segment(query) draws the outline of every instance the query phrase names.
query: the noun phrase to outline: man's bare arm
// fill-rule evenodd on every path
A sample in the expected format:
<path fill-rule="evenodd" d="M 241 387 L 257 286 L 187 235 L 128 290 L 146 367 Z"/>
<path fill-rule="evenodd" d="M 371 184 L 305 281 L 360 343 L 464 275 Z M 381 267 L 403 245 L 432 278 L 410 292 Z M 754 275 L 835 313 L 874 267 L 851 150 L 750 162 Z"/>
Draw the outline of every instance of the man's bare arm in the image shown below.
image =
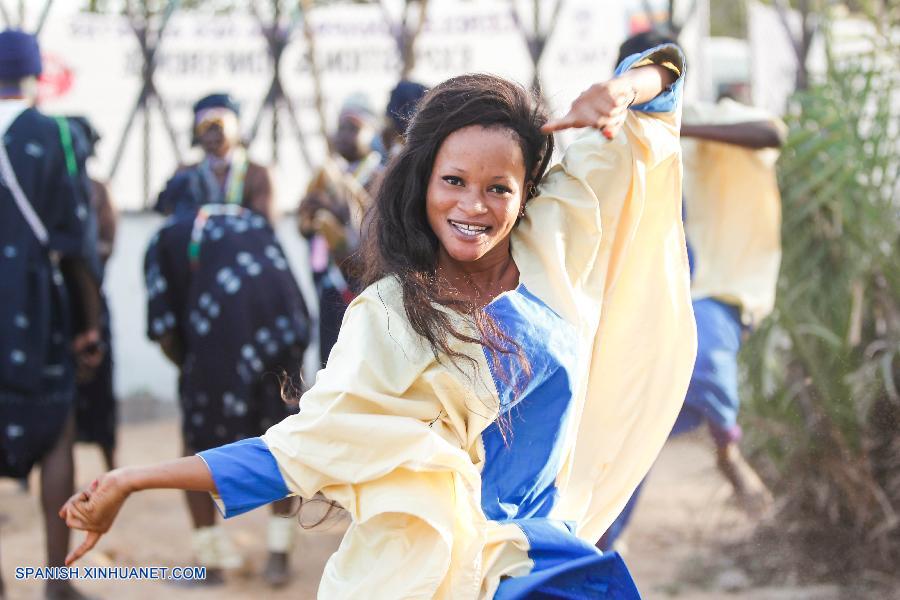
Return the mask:
<path fill-rule="evenodd" d="M 682 124 L 680 136 L 735 145 L 750 149 L 778 148 L 782 146 L 785 140 L 781 131 L 772 123 L 768 121 L 757 121 L 723 125 L 696 125 Z"/>

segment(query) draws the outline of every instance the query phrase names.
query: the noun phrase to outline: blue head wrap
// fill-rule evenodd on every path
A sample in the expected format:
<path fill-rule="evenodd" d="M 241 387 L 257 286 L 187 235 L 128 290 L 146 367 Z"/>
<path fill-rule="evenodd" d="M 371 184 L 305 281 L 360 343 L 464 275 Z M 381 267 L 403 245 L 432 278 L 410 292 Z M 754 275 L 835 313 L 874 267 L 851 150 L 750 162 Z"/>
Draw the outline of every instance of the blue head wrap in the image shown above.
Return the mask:
<path fill-rule="evenodd" d="M 42 65 L 40 51 L 36 37 L 17 29 L 8 29 L 0 32 L 0 80 L 15 81 L 31 76 L 38 76 L 42 71 Z"/>
<path fill-rule="evenodd" d="M 239 116 L 240 114 L 240 105 L 235 99 L 228 94 L 220 93 L 215 93 L 207 96 L 201 99 L 194 104 L 193 109 L 195 118 L 200 111 L 211 108 L 224 108 L 230 110 Z"/>

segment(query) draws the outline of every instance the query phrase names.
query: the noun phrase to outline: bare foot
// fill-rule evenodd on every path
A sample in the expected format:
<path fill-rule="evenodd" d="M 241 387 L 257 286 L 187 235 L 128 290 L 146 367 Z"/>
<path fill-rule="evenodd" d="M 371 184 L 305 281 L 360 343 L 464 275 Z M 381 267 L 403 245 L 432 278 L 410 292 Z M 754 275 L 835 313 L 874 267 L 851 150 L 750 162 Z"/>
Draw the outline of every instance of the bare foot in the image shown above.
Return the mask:
<path fill-rule="evenodd" d="M 773 503 L 773 496 L 755 471 L 743 457 L 736 443 L 732 442 L 724 446 L 717 447 L 717 465 L 720 471 L 728 480 L 732 484 L 738 504 L 751 518 L 759 519 L 770 509 Z"/>

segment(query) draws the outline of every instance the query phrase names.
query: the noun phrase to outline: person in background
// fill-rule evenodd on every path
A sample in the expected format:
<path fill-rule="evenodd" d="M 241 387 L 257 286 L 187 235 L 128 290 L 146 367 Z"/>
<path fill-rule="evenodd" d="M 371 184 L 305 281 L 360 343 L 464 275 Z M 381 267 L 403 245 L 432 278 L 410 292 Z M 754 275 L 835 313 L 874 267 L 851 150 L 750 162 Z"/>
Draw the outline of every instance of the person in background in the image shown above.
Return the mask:
<path fill-rule="evenodd" d="M 307 308 L 270 223 L 254 210 L 235 204 L 204 204 L 204 175 L 196 169 L 183 171 L 168 182 L 157 203 L 170 209 L 169 219 L 151 242 L 145 258 L 145 277 L 148 296 L 148 336 L 159 343 L 164 353 L 180 369 L 179 390 L 184 456 L 260 433 L 297 410 L 283 400 L 282 390 L 300 390 L 300 367 L 310 332 Z M 242 560 L 216 521 L 214 504 L 206 494 L 187 492 L 186 497 L 194 527 L 193 547 L 198 563 L 207 567 L 207 583 L 222 582 L 222 570 L 241 566 Z M 296 523 L 288 517 L 293 503 L 288 499 L 274 504 L 268 531 L 269 558 L 263 576 L 275 587 L 288 581 L 288 556 Z"/>
<path fill-rule="evenodd" d="M 101 136 L 85 116 L 73 116 L 65 118 L 57 118 L 60 129 L 70 175 L 76 178 L 79 186 L 89 198 L 91 227 L 89 229 L 92 242 L 95 246 L 98 263 L 98 279 L 103 282 L 107 263 L 113 251 L 118 215 L 107 184 L 89 175 L 86 163 L 95 153 L 95 147 Z M 107 299 L 101 290 L 101 340 L 104 350 L 104 358 L 95 372 L 78 377 L 76 409 L 76 441 L 96 444 L 100 447 L 107 469 L 114 468 L 115 462 L 114 458 L 116 442 L 117 408 L 113 385 L 113 375 L 111 321 Z"/>
<path fill-rule="evenodd" d="M 418 103 L 427 92 L 427 88 L 419 83 L 403 79 L 391 90 L 386 110 L 386 120 L 381 134 L 382 144 L 385 150 L 383 159 L 385 163 L 392 157 L 397 155 L 405 142 L 405 134 L 409 120 L 414 113 Z"/>
<path fill-rule="evenodd" d="M 309 337 L 308 311 L 272 228 L 274 221 L 274 192 L 270 170 L 249 160 L 240 141 L 237 104 L 228 94 L 211 94 L 194 104 L 194 140 L 206 154 L 200 163 L 178 169 L 159 196 L 155 210 L 170 216 L 170 221 L 152 242 L 145 261 L 148 296 L 148 334 L 181 370 L 180 388 L 184 450 L 188 455 L 250 431 L 261 431 L 288 413 L 276 374 L 284 374 L 288 389 L 299 388 L 299 369 Z M 215 508 L 206 495 L 187 492 L 186 498 L 194 525 L 193 549 L 199 563 L 209 567 L 207 583 L 222 582 L 222 570 L 239 567 L 244 562 L 215 520 Z M 281 586 L 288 580 L 288 552 L 294 540 L 290 519 L 280 518 L 291 511 L 290 500 L 274 505 L 268 533 L 269 558 L 263 575 L 272 586 Z M 212 357 L 224 358 L 239 369 L 223 373 Z M 202 246 L 207 250 L 202 262 L 198 255 Z M 227 310 L 231 318 L 218 318 Z"/>
<path fill-rule="evenodd" d="M 686 103 L 681 128 L 684 170 L 685 228 L 692 264 L 692 297 L 698 337 L 698 353 L 685 403 L 671 434 L 676 436 L 706 425 L 715 444 L 718 469 L 731 484 L 739 505 L 751 516 L 760 516 L 772 502 L 771 493 L 740 452 L 741 429 L 737 422 L 740 402 L 738 390 L 738 355 L 743 337 L 773 310 L 780 259 L 780 197 L 774 167 L 787 130 L 784 124 L 774 116 L 723 95 L 716 104 Z M 620 59 L 663 43 L 676 43 L 670 38 L 653 30 L 630 38 L 620 47 Z M 640 486 L 620 515 L 597 544 L 603 550 L 611 548 L 628 524 L 640 494 Z"/>
<path fill-rule="evenodd" d="M 358 290 L 358 270 L 353 256 L 359 246 L 362 217 L 371 203 L 371 195 L 376 186 L 382 166 L 381 154 L 371 149 L 377 132 L 375 115 L 364 96 L 354 95 L 346 100 L 339 114 L 337 129 L 331 143 L 334 153 L 328 157 L 312 179 L 298 207 L 298 229 L 302 236 L 309 240 L 309 258 L 318 300 L 318 331 L 320 366 L 324 366 L 336 339 L 344 313 Z"/>
<path fill-rule="evenodd" d="M 269 169 L 249 159 L 240 138 L 239 105 L 229 94 L 218 93 L 205 96 L 193 105 L 194 121 L 192 142 L 203 150 L 204 158 L 197 164 L 179 167 L 175 175 L 187 170 L 197 172 L 201 191 L 196 199 L 203 204 L 234 204 L 250 208 L 274 224 L 275 214 L 273 181 Z M 170 207 L 161 206 L 157 209 L 165 213 L 170 211 Z"/>
<path fill-rule="evenodd" d="M 68 172 L 57 123 L 34 108 L 38 77 L 43 69 L 36 37 L 18 30 L 0 31 L 0 218 L 0 419 L 0 476 L 26 478 L 34 465 L 40 464 L 40 498 L 45 522 L 47 563 L 51 567 L 63 566 L 69 543 L 69 530 L 57 516 L 57 504 L 72 493 L 74 486 L 73 443 L 74 439 L 75 370 L 86 372 L 96 368 L 103 356 L 99 327 L 99 285 L 92 268 L 86 240 L 86 198 L 81 196 Z M 46 598 L 83 598 L 76 588 L 67 580 L 50 580 L 46 586 Z M 4 587 L 0 577 L 0 597 Z"/>

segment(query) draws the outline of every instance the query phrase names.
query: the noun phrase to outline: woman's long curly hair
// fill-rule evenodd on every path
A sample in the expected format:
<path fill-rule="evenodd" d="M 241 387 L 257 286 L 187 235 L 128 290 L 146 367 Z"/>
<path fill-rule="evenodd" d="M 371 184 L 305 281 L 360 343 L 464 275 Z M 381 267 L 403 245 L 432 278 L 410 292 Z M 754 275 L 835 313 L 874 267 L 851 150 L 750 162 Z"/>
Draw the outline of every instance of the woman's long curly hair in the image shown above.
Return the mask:
<path fill-rule="evenodd" d="M 426 339 L 438 360 L 444 355 L 454 361 L 467 358 L 451 348 L 452 339 L 486 345 L 495 363 L 499 354 L 514 354 L 526 372 L 530 370 L 518 345 L 502 332 L 480 305 L 455 292 L 446 280 L 441 281 L 437 275 L 439 241 L 428 222 L 426 211 L 426 194 L 436 156 L 445 139 L 453 132 L 472 125 L 507 130 L 513 134 L 521 149 L 525 167 L 525 189 L 529 198 L 546 171 L 553 151 L 553 138 L 539 131 L 548 118 L 548 113 L 536 96 L 518 84 L 488 74 L 471 74 L 451 78 L 432 89 L 422 100 L 407 129 L 405 146 L 389 164 L 365 222 L 363 253 L 363 285 L 369 285 L 387 276 L 393 276 L 400 282 L 406 315 L 414 331 Z M 477 328 L 473 334 L 454 325 L 448 312 L 439 307 L 446 307 L 466 317 Z"/>

